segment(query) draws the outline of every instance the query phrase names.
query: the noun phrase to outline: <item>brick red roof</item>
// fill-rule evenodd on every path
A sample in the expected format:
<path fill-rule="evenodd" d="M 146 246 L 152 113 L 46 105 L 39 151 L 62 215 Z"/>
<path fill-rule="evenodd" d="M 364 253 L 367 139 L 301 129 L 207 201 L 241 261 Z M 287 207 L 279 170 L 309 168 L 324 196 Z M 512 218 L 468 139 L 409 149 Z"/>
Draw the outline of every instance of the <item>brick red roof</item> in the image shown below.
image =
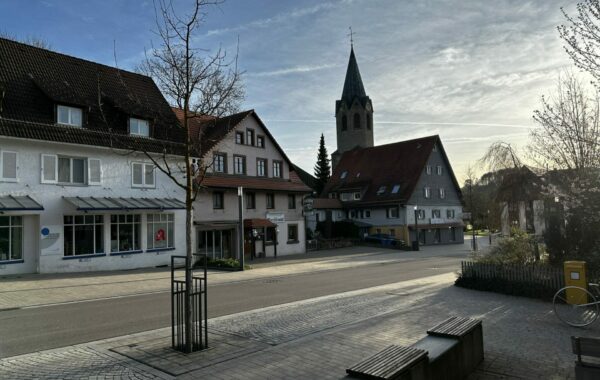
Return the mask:
<path fill-rule="evenodd" d="M 458 193 L 460 189 L 452 170 L 438 135 L 426 137 L 373 147 L 365 148 L 356 148 L 343 154 L 321 196 L 325 197 L 329 192 L 360 191 L 364 194 L 358 203 L 369 203 L 406 202 L 410 198 L 425 167 L 433 148 L 437 144 L 446 163 Z M 382 186 L 386 186 L 385 194 L 377 195 L 378 189 Z M 399 190 L 395 195 L 391 191 L 394 185 L 401 185 Z M 343 172 L 346 173 L 342 179 Z"/>
<path fill-rule="evenodd" d="M 0 37 L 0 94 L 5 94 L 0 101 L 0 135 L 96 146 L 115 147 L 115 142 L 125 149 L 144 150 L 158 152 L 171 149 L 184 141 L 184 133 L 168 104 L 151 78 L 146 76 L 20 43 Z M 79 128 L 57 125 L 55 118 L 55 107 L 58 103 L 82 108 L 83 113 L 83 126 Z M 128 131 L 128 117 L 141 118 L 150 121 L 151 138 L 131 137 Z"/>
<path fill-rule="evenodd" d="M 310 193 L 311 189 L 295 178 L 289 180 L 283 179 L 258 177 L 234 175 L 228 175 L 206 174 L 201 183 L 202 186 L 213 188 L 236 188 L 240 186 L 244 187 L 246 189 L 265 190 Z"/>

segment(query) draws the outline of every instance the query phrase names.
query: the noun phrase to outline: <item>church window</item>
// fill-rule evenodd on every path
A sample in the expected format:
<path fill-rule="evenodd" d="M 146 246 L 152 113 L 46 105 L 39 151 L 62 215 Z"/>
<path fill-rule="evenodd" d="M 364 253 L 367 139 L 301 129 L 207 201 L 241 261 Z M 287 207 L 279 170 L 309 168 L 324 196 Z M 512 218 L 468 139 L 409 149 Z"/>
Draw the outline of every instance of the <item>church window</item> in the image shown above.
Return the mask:
<path fill-rule="evenodd" d="M 348 116 L 344 115 L 342 117 L 342 127 L 341 125 L 342 131 L 348 130 L 347 129 L 347 117 Z"/>
<path fill-rule="evenodd" d="M 372 123 L 373 123 L 372 119 L 372 115 L 370 114 L 368 114 L 367 117 L 367 128 L 368 130 L 372 130 Z"/>
<path fill-rule="evenodd" d="M 354 129 L 359 129 L 361 128 L 361 124 L 360 115 L 359 113 L 355 113 L 354 116 L 354 122 L 353 120 Z"/>

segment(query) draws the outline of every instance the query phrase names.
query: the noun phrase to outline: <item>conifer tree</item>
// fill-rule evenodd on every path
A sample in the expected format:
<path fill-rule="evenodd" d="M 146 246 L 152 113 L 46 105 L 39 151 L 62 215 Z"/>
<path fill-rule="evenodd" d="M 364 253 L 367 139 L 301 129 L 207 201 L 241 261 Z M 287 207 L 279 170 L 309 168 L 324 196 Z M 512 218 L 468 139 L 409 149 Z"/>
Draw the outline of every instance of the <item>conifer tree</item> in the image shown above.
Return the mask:
<path fill-rule="evenodd" d="M 330 173 L 331 169 L 330 164 L 330 160 L 325 145 L 324 136 L 322 133 L 320 140 L 316 166 L 315 164 L 314 174 L 316 178 L 316 190 L 317 194 L 321 194 L 326 184 L 330 177 Z"/>

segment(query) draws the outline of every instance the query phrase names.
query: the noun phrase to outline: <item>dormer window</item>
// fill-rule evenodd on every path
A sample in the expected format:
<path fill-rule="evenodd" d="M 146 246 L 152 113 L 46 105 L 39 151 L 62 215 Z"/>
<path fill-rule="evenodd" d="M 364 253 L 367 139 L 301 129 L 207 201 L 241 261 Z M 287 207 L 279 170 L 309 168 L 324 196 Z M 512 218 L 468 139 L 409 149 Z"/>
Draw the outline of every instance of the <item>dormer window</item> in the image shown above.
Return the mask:
<path fill-rule="evenodd" d="M 340 179 L 345 179 L 348 173 L 347 171 L 343 171 L 340 176 Z"/>
<path fill-rule="evenodd" d="M 79 108 L 60 105 L 57 105 L 57 123 L 59 124 L 80 127 L 82 126 L 82 110 Z"/>
<path fill-rule="evenodd" d="M 393 194 L 397 194 L 399 192 L 400 186 L 401 185 L 394 185 L 391 192 Z"/>
<path fill-rule="evenodd" d="M 134 118 L 130 118 L 129 121 L 129 129 L 130 135 L 149 137 L 149 124 L 147 120 L 138 119 Z"/>
<path fill-rule="evenodd" d="M 378 189 L 377 194 L 377 195 L 381 195 L 385 193 L 386 189 L 386 186 L 382 186 Z"/>

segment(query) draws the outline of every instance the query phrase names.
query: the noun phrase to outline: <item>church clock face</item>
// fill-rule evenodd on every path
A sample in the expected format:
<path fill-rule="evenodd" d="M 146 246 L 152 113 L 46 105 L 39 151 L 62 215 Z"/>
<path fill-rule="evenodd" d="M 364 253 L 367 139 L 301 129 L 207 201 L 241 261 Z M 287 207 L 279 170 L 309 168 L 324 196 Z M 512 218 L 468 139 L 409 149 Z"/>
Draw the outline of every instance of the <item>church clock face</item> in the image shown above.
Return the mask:
<path fill-rule="evenodd" d="M 370 112 L 371 111 L 372 111 L 370 103 L 367 103 L 366 106 L 366 110 Z"/>

